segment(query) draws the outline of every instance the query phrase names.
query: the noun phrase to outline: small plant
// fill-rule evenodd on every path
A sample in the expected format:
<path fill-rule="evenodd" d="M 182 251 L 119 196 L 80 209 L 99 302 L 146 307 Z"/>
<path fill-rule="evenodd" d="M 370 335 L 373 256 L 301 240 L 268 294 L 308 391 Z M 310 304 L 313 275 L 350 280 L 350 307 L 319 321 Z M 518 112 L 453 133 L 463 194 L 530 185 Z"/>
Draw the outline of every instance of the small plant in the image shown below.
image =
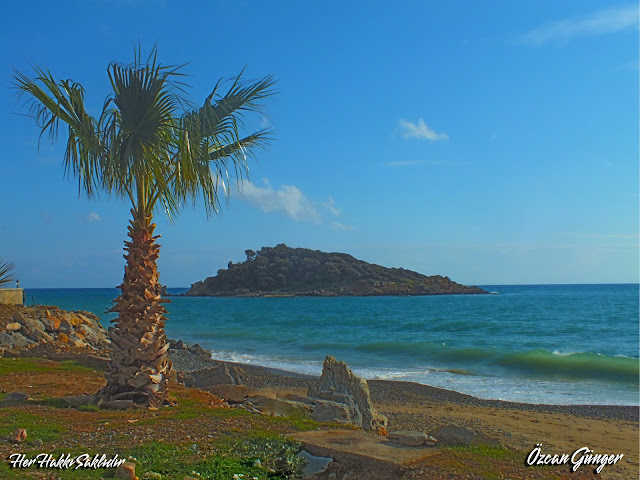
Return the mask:
<path fill-rule="evenodd" d="M 245 465 L 254 465 L 259 459 L 259 464 L 264 468 L 273 470 L 275 474 L 282 478 L 302 478 L 302 467 L 306 460 L 295 455 L 302 449 L 302 443 L 288 439 L 281 435 L 275 435 L 269 432 L 255 432 L 253 435 L 235 444 L 232 449 L 232 454 L 244 458 Z"/>

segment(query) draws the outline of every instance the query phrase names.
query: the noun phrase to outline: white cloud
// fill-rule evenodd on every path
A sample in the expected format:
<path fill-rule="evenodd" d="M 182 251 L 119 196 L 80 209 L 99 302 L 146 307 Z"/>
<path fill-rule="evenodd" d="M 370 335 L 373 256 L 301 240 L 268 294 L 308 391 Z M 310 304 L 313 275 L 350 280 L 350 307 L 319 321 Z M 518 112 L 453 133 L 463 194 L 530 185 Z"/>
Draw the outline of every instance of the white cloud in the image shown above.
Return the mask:
<path fill-rule="evenodd" d="M 626 6 L 600 10 L 588 16 L 576 17 L 547 24 L 533 30 L 522 36 L 521 40 L 526 43 L 534 45 L 540 45 L 551 42 L 558 41 L 566 42 L 577 37 L 585 37 L 617 32 L 629 29 L 638 29 L 639 8 L 637 4 L 631 4 Z"/>
<path fill-rule="evenodd" d="M 258 186 L 248 181 L 244 181 L 239 187 L 240 192 L 246 200 L 255 205 L 265 212 L 279 212 L 284 213 L 291 218 L 297 221 L 303 221 L 320 222 L 321 216 L 317 208 L 303 193 L 300 189 L 292 185 L 283 185 L 278 189 L 274 189 L 267 179 L 263 179 L 264 186 Z"/>
<path fill-rule="evenodd" d="M 86 221 L 92 223 L 97 223 L 102 221 L 102 219 L 100 215 L 98 213 L 94 212 L 90 212 L 85 218 Z"/>
<path fill-rule="evenodd" d="M 445 133 L 437 133 L 428 126 L 422 118 L 417 123 L 413 123 L 405 120 L 399 120 L 399 126 L 402 131 L 401 136 L 407 139 L 411 138 L 426 139 L 433 141 L 444 140 L 448 140 L 449 136 Z"/>
<path fill-rule="evenodd" d="M 355 230 L 355 227 L 338 222 L 333 222 L 331 226 L 332 229 L 335 230 L 347 231 L 351 231 Z"/>
<path fill-rule="evenodd" d="M 272 126 L 272 125 L 268 117 L 264 115 L 261 115 L 260 118 L 260 124 L 262 128 L 268 128 Z"/>
<path fill-rule="evenodd" d="M 426 163 L 422 160 L 409 160 L 407 161 L 391 161 L 384 164 L 385 166 L 392 167 L 404 167 L 420 165 Z"/>
<path fill-rule="evenodd" d="M 341 214 L 341 210 L 335 206 L 334 200 L 330 195 L 327 202 L 322 205 L 331 212 L 334 216 L 338 216 Z"/>

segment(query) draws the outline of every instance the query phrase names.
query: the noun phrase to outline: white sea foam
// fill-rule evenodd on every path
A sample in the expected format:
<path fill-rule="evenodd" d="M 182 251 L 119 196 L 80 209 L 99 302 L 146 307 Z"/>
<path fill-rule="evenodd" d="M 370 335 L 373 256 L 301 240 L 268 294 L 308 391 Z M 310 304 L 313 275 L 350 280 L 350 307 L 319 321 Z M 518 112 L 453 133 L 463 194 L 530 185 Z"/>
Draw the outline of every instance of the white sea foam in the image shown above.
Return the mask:
<path fill-rule="evenodd" d="M 610 384 L 607 389 L 602 389 L 599 383 L 591 381 L 562 381 L 461 374 L 437 368 L 411 369 L 404 370 L 391 368 L 351 365 L 351 369 L 357 374 L 368 380 L 389 380 L 413 382 L 467 394 L 483 399 L 494 399 L 523 403 L 568 405 L 577 404 L 638 405 L 637 391 L 623 385 Z M 274 356 L 248 354 L 230 351 L 211 351 L 213 359 L 274 368 L 307 375 L 319 376 L 322 370 L 322 361 L 313 361 L 285 358 Z"/>

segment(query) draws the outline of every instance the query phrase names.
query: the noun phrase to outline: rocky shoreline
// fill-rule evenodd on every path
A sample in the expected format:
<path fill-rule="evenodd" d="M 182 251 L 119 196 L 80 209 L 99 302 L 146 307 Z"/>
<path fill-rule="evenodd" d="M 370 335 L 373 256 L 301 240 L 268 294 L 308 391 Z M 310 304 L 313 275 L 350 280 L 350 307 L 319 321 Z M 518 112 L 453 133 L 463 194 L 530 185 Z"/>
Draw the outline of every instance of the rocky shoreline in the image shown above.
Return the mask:
<path fill-rule="evenodd" d="M 411 382 L 387 380 L 368 380 L 369 387 L 373 402 L 388 404 L 398 403 L 417 398 L 435 402 L 445 402 L 489 408 L 520 410 L 544 413 L 558 413 L 603 419 L 618 419 L 639 422 L 640 407 L 634 406 L 604 405 L 566 405 L 532 404 L 483 399 L 454 391 Z M 225 364 L 241 368 L 247 375 L 246 383 L 249 388 L 258 390 L 262 389 L 305 390 L 316 382 L 318 377 L 278 369 L 246 364 L 222 361 L 204 357 L 191 352 L 187 349 L 170 349 L 170 356 L 174 369 L 181 372 L 190 372 Z"/>
<path fill-rule="evenodd" d="M 171 388 L 192 390 L 198 395 L 205 394 L 226 408 L 239 408 L 264 415 L 287 415 L 293 412 L 305 411 L 321 421 L 353 423 L 387 436 L 390 442 L 392 437 L 402 444 L 423 442 L 421 448 L 427 448 L 435 441 L 440 445 L 452 438 L 470 444 L 502 445 L 525 453 L 542 441 L 550 451 L 570 453 L 579 445 L 587 445 L 597 451 L 613 451 L 625 454 L 626 462 L 612 478 L 625 478 L 638 464 L 638 406 L 578 405 L 540 405 L 481 399 L 453 391 L 410 382 L 383 380 L 360 381 L 352 378 L 347 366 L 332 359 L 323 371 L 324 378 L 253 365 L 219 361 L 198 345 L 188 345 L 179 340 L 170 342 L 169 356 L 176 374 Z M 99 324 L 98 317 L 86 312 L 66 312 L 54 307 L 0 307 L 0 357 L 34 357 L 58 361 L 71 360 L 103 370 L 108 366 L 108 332 Z M 63 398 L 59 400 L 72 408 L 78 403 L 93 403 L 100 383 L 99 376 L 83 395 Z M 308 439 L 301 434 L 300 440 L 312 444 L 332 441 L 332 433 L 310 433 Z M 355 434 L 353 448 L 357 450 L 371 440 Z M 370 408 L 376 415 L 365 413 Z"/>
<path fill-rule="evenodd" d="M 46 350 L 50 356 L 52 351 L 83 352 L 93 354 L 96 358 L 105 357 L 109 346 L 108 333 L 101 325 L 98 317 L 90 312 L 78 311 L 65 311 L 53 306 L 12 306 L 0 305 L 0 356 L 38 356 L 40 351 Z M 368 380 L 373 402 L 389 404 L 417 398 L 437 402 L 445 402 L 489 408 L 509 409 L 545 413 L 558 413 L 603 419 L 620 419 L 638 422 L 639 406 L 584 405 L 558 405 L 532 404 L 482 399 L 457 392 L 416 383 L 390 380 Z M 261 366 L 228 362 L 211 359 L 210 354 L 197 344 L 190 346 L 181 341 L 170 341 L 170 357 L 175 371 L 186 373 L 209 368 L 214 368 L 224 364 L 242 369 L 246 374 L 246 384 L 249 389 L 260 390 L 270 390 L 305 391 L 317 381 L 318 377 Z"/>

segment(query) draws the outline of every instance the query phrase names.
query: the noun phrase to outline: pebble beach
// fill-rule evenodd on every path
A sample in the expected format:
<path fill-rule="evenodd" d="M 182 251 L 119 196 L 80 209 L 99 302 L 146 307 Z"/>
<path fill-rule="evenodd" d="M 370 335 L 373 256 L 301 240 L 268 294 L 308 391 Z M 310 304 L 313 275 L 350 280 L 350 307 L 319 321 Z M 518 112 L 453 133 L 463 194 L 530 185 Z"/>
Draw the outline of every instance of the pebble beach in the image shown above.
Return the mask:
<path fill-rule="evenodd" d="M 410 430 L 427 432 L 441 425 L 453 425 L 465 427 L 499 443 L 522 452 L 524 458 L 539 443 L 543 443 L 546 453 L 571 453 L 585 445 L 598 453 L 624 453 L 624 460 L 611 468 L 600 478 L 633 479 L 638 469 L 638 426 L 639 410 L 638 406 L 576 405 L 548 405 L 520 403 L 480 399 L 453 391 L 410 382 L 383 380 L 368 380 L 373 405 L 389 419 L 389 431 Z M 253 391 L 275 396 L 285 393 L 305 394 L 309 385 L 316 381 L 316 377 L 253 365 L 225 362 L 244 370 L 247 386 Z M 176 370 L 186 372 L 215 366 L 224 362 L 204 358 L 185 350 L 172 350 L 171 359 Z"/>

